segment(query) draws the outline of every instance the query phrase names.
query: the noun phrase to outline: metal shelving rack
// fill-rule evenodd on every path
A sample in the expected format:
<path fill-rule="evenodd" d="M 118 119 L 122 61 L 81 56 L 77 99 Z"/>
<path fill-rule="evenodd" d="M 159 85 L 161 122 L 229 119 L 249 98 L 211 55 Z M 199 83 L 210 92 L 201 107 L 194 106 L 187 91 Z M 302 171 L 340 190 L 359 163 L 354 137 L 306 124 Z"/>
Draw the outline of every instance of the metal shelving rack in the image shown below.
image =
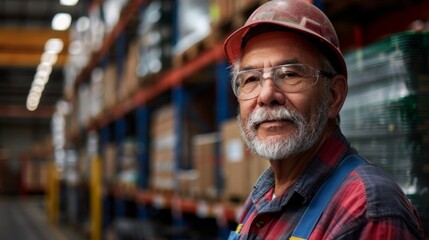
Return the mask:
<path fill-rule="evenodd" d="M 171 68 L 158 77 L 156 84 L 148 88 L 141 88 L 130 97 L 118 103 L 108 112 L 90 122 L 86 130 L 98 132 L 100 140 L 100 150 L 110 142 L 114 142 L 118 148 L 117 159 L 121 158 L 122 145 L 127 136 L 130 120 L 135 122 L 136 130 L 133 136 L 136 140 L 139 150 L 137 156 L 140 177 L 138 181 L 138 190 L 134 196 L 129 196 L 118 189 L 107 189 L 108 195 L 104 194 L 101 199 L 102 207 L 102 227 L 101 231 L 105 231 L 108 226 L 117 219 L 127 217 L 127 209 L 135 207 L 137 219 L 144 221 L 150 219 L 157 210 L 170 209 L 172 216 L 172 224 L 178 227 L 188 225 L 185 214 L 191 214 L 203 218 L 212 218 L 221 223 L 219 227 L 219 235 L 225 235 L 231 229 L 226 222 L 234 222 L 239 209 L 234 206 L 227 206 L 220 203 L 208 203 L 203 200 L 197 201 L 148 191 L 149 155 L 148 145 L 149 141 L 150 117 L 154 107 L 150 104 L 155 101 L 157 97 L 168 92 L 175 108 L 175 118 L 177 119 L 174 132 L 179 140 L 184 133 L 182 128 L 184 113 L 189 110 L 187 106 L 188 91 L 194 91 L 183 86 L 182 82 L 195 73 L 211 65 L 215 65 L 216 95 L 214 110 L 216 114 L 216 121 L 219 126 L 224 120 L 232 117 L 234 113 L 229 94 L 231 94 L 229 89 L 227 64 L 224 59 L 222 41 L 219 41 L 209 49 L 202 52 L 195 58 L 186 63 L 179 68 Z M 85 68 L 80 72 L 75 81 L 75 90 L 87 80 L 93 69 L 100 65 L 105 67 L 109 53 L 114 45 L 116 47 L 115 52 L 118 75 L 122 72 L 125 57 L 126 41 L 123 32 L 128 22 L 140 9 L 146 1 L 142 0 L 131 0 L 122 12 L 121 17 L 118 23 L 104 40 L 100 49 L 92 54 L 91 58 Z M 183 166 L 182 155 L 183 141 L 175 141 L 175 168 L 188 168 L 192 166 Z M 219 163 L 216 172 L 219 179 L 220 177 Z M 75 139 L 80 139 L 80 134 L 76 132 Z M 221 187 L 222 183 L 218 180 L 218 186 Z M 124 116 L 134 116 L 129 119 Z"/>
<path fill-rule="evenodd" d="M 138 89 L 133 95 L 118 103 L 111 109 L 92 121 L 86 128 L 87 131 L 93 130 L 97 131 L 100 138 L 100 149 L 110 142 L 114 142 L 119 147 L 127 136 L 127 129 L 130 124 L 135 124 L 135 130 L 133 134 L 139 150 L 137 155 L 138 169 L 141 174 L 138 180 L 138 189 L 131 197 L 121 189 L 109 189 L 103 197 L 102 232 L 117 218 L 126 217 L 129 208 L 136 210 L 134 218 L 144 221 L 149 220 L 156 213 L 166 209 L 170 212 L 172 224 L 179 227 L 186 225 L 188 220 L 185 215 L 189 214 L 202 218 L 210 218 L 215 219 L 219 229 L 218 235 L 224 238 L 231 227 L 229 223 L 234 223 L 240 208 L 235 206 L 218 202 L 211 202 L 182 198 L 176 195 L 167 195 L 149 191 L 149 166 L 150 120 L 152 111 L 157 108 L 154 103 L 159 96 L 167 94 L 169 99 L 175 105 L 175 116 L 177 120 L 175 127 L 175 133 L 179 140 L 183 134 L 182 123 L 187 107 L 188 90 L 193 91 L 183 84 L 188 78 L 211 65 L 215 77 L 216 95 L 214 102 L 214 107 L 217 129 L 226 120 L 232 117 L 235 113 L 236 103 L 231 100 L 231 92 L 228 79 L 229 77 L 228 66 L 224 58 L 222 38 L 211 46 L 198 54 L 198 56 L 186 62 L 178 68 L 173 67 L 157 76 L 156 84 L 148 87 Z M 119 21 L 112 31 L 104 40 L 101 48 L 92 55 L 90 61 L 77 77 L 75 83 L 75 90 L 81 84 L 86 81 L 95 67 L 104 63 L 113 46 L 116 45 L 116 53 L 119 72 L 123 69 L 122 65 L 125 55 L 126 42 L 123 32 L 127 24 L 131 19 L 144 5 L 148 1 L 142 0 L 130 0 L 128 4 L 123 10 Z M 184 142 L 176 141 L 175 146 L 175 161 L 176 169 L 189 166 L 184 166 L 181 157 Z M 220 163 L 216 169 L 217 187 L 222 189 Z M 392 14 L 387 18 L 372 25 L 377 26 L 396 18 L 396 14 Z M 352 35 L 355 44 L 364 42 L 361 34 Z M 315 5 L 322 9 L 324 8 L 322 1 L 314 1 Z M 368 27 L 368 31 L 373 31 L 375 27 Z M 376 36 L 381 36 L 384 32 L 377 32 Z M 98 0 L 94 5 L 101 4 Z M 178 34 L 174 30 L 173 34 Z"/>

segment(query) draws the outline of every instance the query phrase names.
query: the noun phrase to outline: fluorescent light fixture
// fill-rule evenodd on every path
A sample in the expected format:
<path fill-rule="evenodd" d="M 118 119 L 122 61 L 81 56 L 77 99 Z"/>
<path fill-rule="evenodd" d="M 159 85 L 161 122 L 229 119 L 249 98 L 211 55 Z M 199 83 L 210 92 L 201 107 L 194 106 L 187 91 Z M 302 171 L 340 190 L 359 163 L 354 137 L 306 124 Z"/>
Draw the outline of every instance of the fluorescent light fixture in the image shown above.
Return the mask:
<path fill-rule="evenodd" d="M 57 54 L 61 52 L 64 46 L 64 44 L 62 40 L 58 38 L 50 38 L 45 44 L 45 52 L 47 52 Z"/>
<path fill-rule="evenodd" d="M 27 99 L 26 106 L 29 111 L 33 111 L 36 110 L 39 104 L 40 100 L 41 94 L 33 91 L 28 95 Z"/>
<path fill-rule="evenodd" d="M 57 13 L 54 17 L 52 21 L 52 28 L 55 30 L 62 31 L 66 30 L 70 27 L 71 23 L 71 15 L 67 13 Z"/>
<path fill-rule="evenodd" d="M 37 93 L 42 94 L 45 87 L 45 85 L 33 85 L 31 88 L 30 92 L 34 92 Z"/>
<path fill-rule="evenodd" d="M 41 62 L 38 66 L 37 69 L 36 76 L 49 76 L 51 74 L 52 70 L 52 65 L 49 64 L 45 62 Z"/>
<path fill-rule="evenodd" d="M 69 6 L 73 6 L 77 4 L 78 2 L 78 0 L 60 0 L 60 4 L 62 5 Z"/>
<path fill-rule="evenodd" d="M 57 54 L 50 52 L 44 52 L 41 57 L 41 62 L 46 63 L 52 65 L 54 65 L 56 63 L 58 58 Z"/>
<path fill-rule="evenodd" d="M 35 111 L 37 109 L 38 105 L 38 102 L 37 104 L 34 102 L 27 101 L 26 108 L 27 106 L 27 110 L 31 111 Z"/>
<path fill-rule="evenodd" d="M 49 79 L 49 75 L 45 74 L 47 73 L 42 71 L 40 72 L 36 72 L 35 79 L 34 77 L 33 82 L 37 82 L 39 84 L 45 84 L 47 83 Z"/>

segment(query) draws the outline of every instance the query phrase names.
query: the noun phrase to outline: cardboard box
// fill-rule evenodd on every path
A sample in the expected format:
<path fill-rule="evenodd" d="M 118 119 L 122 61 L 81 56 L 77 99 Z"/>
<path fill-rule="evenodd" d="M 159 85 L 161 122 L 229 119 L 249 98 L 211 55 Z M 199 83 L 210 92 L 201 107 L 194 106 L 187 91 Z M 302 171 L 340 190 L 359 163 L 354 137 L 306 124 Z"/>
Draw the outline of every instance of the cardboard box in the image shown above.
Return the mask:
<path fill-rule="evenodd" d="M 174 145 L 175 141 L 174 128 L 174 109 L 172 105 L 166 105 L 154 112 L 151 121 L 151 131 L 150 136 L 151 140 L 150 153 L 150 160 L 151 174 L 149 180 L 149 184 L 152 189 L 171 191 L 175 189 L 175 168 L 176 170 L 174 155 Z"/>
<path fill-rule="evenodd" d="M 121 78 L 121 81 L 119 85 L 119 99 L 122 100 L 129 98 L 139 87 L 139 79 L 137 75 L 137 71 L 139 54 L 139 47 L 138 42 L 139 41 L 135 40 L 130 43 L 128 50 L 124 68 L 124 72 Z"/>
<path fill-rule="evenodd" d="M 238 125 L 237 120 L 234 118 L 223 123 L 221 127 L 222 148 L 222 155 L 225 178 L 225 185 L 224 194 L 227 199 L 233 199 L 231 198 L 242 200 L 246 198 L 250 190 L 249 187 L 248 176 L 249 168 L 248 159 L 246 159 L 246 147 L 244 142 L 241 137 L 240 131 Z"/>
<path fill-rule="evenodd" d="M 218 161 L 216 152 L 217 146 L 220 141 L 220 133 L 209 133 L 207 134 L 201 134 L 194 136 L 193 141 L 193 157 L 195 169 L 197 172 L 198 179 L 196 187 L 196 194 L 201 197 L 206 198 L 216 198 L 218 195 L 218 190 L 216 186 L 216 170 Z"/>
<path fill-rule="evenodd" d="M 103 78 L 103 109 L 106 111 L 110 111 L 114 106 L 117 102 L 117 71 L 116 66 L 114 63 L 110 63 L 105 70 Z"/>
<path fill-rule="evenodd" d="M 115 144 L 111 143 L 110 143 L 108 144 L 107 144 L 104 150 L 103 158 L 104 162 L 103 167 L 103 174 L 104 182 L 108 184 L 113 184 L 116 178 L 117 166 L 117 149 Z"/>
<path fill-rule="evenodd" d="M 233 118 L 223 123 L 221 132 L 222 140 L 222 155 L 225 178 L 225 185 L 224 194 L 227 199 L 234 200 L 244 201 L 252 189 L 256 181 L 265 169 L 266 170 L 270 165 L 269 161 L 261 158 L 253 154 L 247 147 L 243 139 L 242 138 L 236 118 Z"/>

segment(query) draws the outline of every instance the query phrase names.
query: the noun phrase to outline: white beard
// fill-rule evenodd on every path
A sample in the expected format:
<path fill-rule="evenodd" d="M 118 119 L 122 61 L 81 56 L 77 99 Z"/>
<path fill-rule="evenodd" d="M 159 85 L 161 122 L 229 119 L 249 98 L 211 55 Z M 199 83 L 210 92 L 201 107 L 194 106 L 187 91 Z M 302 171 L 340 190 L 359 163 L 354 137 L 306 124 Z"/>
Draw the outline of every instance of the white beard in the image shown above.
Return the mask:
<path fill-rule="evenodd" d="M 275 160 L 284 159 L 301 153 L 311 148 L 317 141 L 326 125 L 328 118 L 327 114 L 328 110 L 328 100 L 325 96 L 315 113 L 312 115 L 308 123 L 301 114 L 295 110 L 289 110 L 283 106 L 279 106 L 272 108 L 259 108 L 249 114 L 247 122 L 244 125 L 238 113 L 238 120 L 242 136 L 250 150 L 261 157 L 271 160 Z M 267 120 L 285 120 L 289 121 L 296 126 L 296 130 L 292 131 L 289 136 L 281 139 L 267 140 L 257 138 L 256 133 L 257 132 L 256 127 L 261 122 Z"/>

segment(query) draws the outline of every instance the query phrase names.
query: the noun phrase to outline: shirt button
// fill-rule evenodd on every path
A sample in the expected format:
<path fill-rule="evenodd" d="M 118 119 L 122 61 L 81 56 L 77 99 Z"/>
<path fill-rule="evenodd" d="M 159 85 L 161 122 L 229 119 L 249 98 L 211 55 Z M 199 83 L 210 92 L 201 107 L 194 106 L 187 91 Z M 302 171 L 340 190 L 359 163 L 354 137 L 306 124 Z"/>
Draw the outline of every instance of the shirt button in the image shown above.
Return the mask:
<path fill-rule="evenodd" d="M 264 226 L 265 222 L 261 220 L 257 222 L 256 223 L 256 227 L 258 228 L 262 228 Z"/>

